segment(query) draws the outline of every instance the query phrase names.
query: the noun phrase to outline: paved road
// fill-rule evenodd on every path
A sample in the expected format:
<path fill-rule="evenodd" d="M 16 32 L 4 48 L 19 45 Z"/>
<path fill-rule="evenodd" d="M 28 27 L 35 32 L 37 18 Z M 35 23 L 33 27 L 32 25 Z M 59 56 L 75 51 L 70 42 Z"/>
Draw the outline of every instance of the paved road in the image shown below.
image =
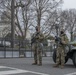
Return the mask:
<path fill-rule="evenodd" d="M 32 65 L 31 65 L 33 61 L 33 58 L 14 58 L 10 59 L 12 58 L 8 59 L 0 59 L 0 75 L 76 75 L 76 69 L 73 65 L 71 60 L 69 60 L 67 64 L 66 64 L 64 69 L 57 68 L 53 68 L 53 66 L 54 62 L 53 62 L 51 57 L 44 57 L 43 60 L 43 65 L 42 66 Z"/>

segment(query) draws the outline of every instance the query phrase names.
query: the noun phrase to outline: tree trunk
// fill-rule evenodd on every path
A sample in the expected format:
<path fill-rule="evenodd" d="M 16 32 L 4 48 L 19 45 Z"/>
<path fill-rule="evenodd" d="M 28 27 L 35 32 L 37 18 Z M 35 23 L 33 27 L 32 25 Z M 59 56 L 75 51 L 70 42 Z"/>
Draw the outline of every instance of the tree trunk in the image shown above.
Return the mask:
<path fill-rule="evenodd" d="M 14 45 L 15 33 L 14 29 L 15 29 L 14 16 L 15 16 L 14 13 L 14 4 L 15 0 L 12 0 L 11 3 L 11 46 L 13 49 Z"/>

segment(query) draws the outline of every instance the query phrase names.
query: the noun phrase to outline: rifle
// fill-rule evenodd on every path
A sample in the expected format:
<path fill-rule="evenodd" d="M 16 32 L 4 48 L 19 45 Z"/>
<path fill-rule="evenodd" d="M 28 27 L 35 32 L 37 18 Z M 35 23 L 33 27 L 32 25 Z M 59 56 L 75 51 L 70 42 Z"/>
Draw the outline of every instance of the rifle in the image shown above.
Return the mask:
<path fill-rule="evenodd" d="M 34 36 L 31 40 L 31 43 L 32 45 L 35 41 L 36 40 Z"/>
<path fill-rule="evenodd" d="M 36 41 L 36 36 L 38 36 L 39 32 L 37 32 L 37 33 L 31 40 L 31 44 L 35 43 Z"/>
<path fill-rule="evenodd" d="M 60 37 L 55 36 L 55 40 L 58 44 L 63 45 L 63 44 Z"/>

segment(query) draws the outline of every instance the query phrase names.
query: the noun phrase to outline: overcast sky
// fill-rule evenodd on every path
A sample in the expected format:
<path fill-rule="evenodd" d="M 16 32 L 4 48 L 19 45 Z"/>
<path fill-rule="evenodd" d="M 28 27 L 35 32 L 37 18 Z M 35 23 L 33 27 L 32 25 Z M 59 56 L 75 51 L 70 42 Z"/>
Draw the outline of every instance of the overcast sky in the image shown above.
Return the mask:
<path fill-rule="evenodd" d="M 62 7 L 63 9 L 67 9 L 74 8 L 76 9 L 76 0 L 63 0 L 64 2 L 63 6 Z"/>

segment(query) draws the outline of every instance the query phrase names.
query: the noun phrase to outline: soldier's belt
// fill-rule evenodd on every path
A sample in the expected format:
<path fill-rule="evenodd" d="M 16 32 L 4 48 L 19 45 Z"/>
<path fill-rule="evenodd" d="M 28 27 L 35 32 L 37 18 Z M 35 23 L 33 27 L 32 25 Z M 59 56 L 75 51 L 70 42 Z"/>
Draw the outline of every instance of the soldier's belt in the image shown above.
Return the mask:
<path fill-rule="evenodd" d="M 59 45 L 59 47 L 63 47 L 63 45 Z"/>

